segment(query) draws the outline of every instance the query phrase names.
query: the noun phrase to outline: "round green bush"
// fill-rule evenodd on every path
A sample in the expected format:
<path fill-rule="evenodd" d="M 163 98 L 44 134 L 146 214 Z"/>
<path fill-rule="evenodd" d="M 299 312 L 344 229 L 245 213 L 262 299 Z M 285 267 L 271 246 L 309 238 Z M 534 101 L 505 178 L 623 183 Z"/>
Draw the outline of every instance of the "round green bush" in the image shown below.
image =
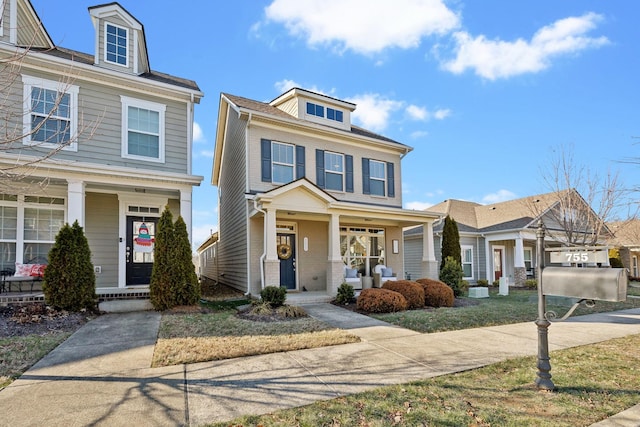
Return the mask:
<path fill-rule="evenodd" d="M 455 299 L 453 290 L 447 285 L 441 281 L 427 278 L 423 278 L 415 281 L 419 284 L 422 285 L 425 296 L 425 306 L 434 307 L 452 307 Z"/>
<path fill-rule="evenodd" d="M 407 302 L 403 295 L 397 292 L 388 289 L 376 288 L 370 288 L 362 291 L 356 301 L 356 308 L 364 312 L 373 313 L 385 313 L 403 311 L 407 309 Z"/>
<path fill-rule="evenodd" d="M 407 302 L 407 309 L 415 309 L 424 307 L 425 303 L 425 297 L 423 287 L 415 282 L 407 280 L 399 280 L 397 281 L 388 281 L 383 284 L 382 288 L 391 290 L 399 293 L 403 295 Z"/>
<path fill-rule="evenodd" d="M 272 308 L 276 308 L 281 306 L 285 304 L 286 298 L 286 288 L 282 287 L 274 286 L 266 286 L 260 293 L 261 300 L 266 303 L 270 304 Z"/>
<path fill-rule="evenodd" d="M 338 304 L 342 304 L 347 305 L 355 300 L 355 293 L 353 287 L 347 283 L 342 283 L 339 287 L 337 292 L 336 301 Z"/>

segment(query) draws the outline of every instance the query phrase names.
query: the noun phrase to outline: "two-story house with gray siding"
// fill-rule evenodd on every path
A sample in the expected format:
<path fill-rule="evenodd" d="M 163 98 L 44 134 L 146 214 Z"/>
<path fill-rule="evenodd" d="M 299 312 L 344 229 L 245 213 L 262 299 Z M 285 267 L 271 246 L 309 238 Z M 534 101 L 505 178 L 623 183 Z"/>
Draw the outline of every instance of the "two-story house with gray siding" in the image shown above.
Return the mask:
<path fill-rule="evenodd" d="M 338 287 L 344 281 L 345 267 L 357 270 L 362 278 L 361 287 L 370 286 L 374 266 L 382 263 L 403 278 L 403 227 L 420 225 L 429 230 L 439 215 L 428 212 L 402 209 L 401 160 L 412 149 L 401 143 L 353 125 L 350 118 L 356 108 L 355 104 L 295 87 L 268 103 L 222 93 L 220 99 L 212 176 L 212 183 L 219 188 L 219 229 L 216 241 L 202 249 L 201 266 L 202 275 L 254 295 L 266 286 L 284 286 L 291 292 L 311 292 L 328 297 L 335 296 Z M 438 276 L 432 241 L 427 241 L 422 252 L 420 274 L 424 277 Z"/>
<path fill-rule="evenodd" d="M 203 95 L 195 82 L 155 71 L 150 66 L 143 24 L 116 2 L 88 8 L 88 14 L 95 30 L 95 52 L 88 54 L 55 46 L 29 0 L 3 0 L 0 39 L 2 101 L 0 167 L 3 183 L 0 189 L 0 268 L 15 269 L 15 263 L 44 262 L 61 225 L 78 221 L 84 229 L 89 242 L 99 288 L 114 289 L 148 285 L 153 258 L 153 239 L 157 220 L 166 205 L 176 216 L 181 214 L 191 231 L 192 189 L 204 179 L 192 174 L 192 131 L 194 108 Z"/>

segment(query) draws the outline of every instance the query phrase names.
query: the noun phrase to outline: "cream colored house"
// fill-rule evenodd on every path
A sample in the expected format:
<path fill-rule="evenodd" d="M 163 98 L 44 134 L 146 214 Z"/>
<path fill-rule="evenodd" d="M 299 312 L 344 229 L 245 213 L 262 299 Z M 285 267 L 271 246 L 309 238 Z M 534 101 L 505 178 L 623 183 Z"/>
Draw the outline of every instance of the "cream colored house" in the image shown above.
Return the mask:
<path fill-rule="evenodd" d="M 404 277 L 403 227 L 420 225 L 430 232 L 432 224 L 440 216 L 429 212 L 402 209 L 401 159 L 411 151 L 410 147 L 351 124 L 351 115 L 356 108 L 355 104 L 295 87 L 268 103 L 223 93 L 220 97 L 212 181 L 219 190 L 219 228 L 216 242 L 201 249 L 201 255 L 208 259 L 201 261 L 202 275 L 254 295 L 258 294 L 263 287 L 272 285 L 285 287 L 291 292 L 310 292 L 327 297 L 335 296 L 338 287 L 345 279 L 345 268 L 351 269 L 348 274 L 358 273 L 361 279 L 355 288 L 371 286 L 373 267 L 383 263 L 399 277 Z M 422 249 L 420 274 L 426 278 L 438 274 L 433 248 L 433 239 L 428 239 Z"/>
<path fill-rule="evenodd" d="M 89 7 L 87 19 L 93 21 L 95 49 L 92 53 L 77 52 L 55 45 L 30 2 L 26 0 L 4 0 L 0 28 L 0 85 L 2 89 L 0 127 L 3 131 L 0 170 L 3 174 L 0 192 L 0 268 L 13 269 L 16 264 L 45 259 L 59 229 L 66 222 L 78 221 L 84 228 L 91 250 L 98 288 L 119 290 L 147 285 L 153 260 L 152 243 L 156 222 L 165 206 L 169 205 L 175 216 L 182 215 L 191 231 L 192 187 L 200 184 L 203 178 L 192 174 L 192 131 L 194 108 L 203 95 L 195 82 L 155 71 L 150 68 L 143 24 L 116 2 Z"/>

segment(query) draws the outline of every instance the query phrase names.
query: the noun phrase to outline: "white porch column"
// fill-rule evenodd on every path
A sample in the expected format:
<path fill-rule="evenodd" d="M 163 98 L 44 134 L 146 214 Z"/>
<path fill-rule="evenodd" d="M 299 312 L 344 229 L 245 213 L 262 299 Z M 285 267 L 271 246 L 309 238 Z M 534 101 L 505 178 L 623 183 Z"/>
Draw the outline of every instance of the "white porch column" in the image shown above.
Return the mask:
<path fill-rule="evenodd" d="M 276 223 L 276 209 L 265 209 L 265 221 L 264 225 L 265 229 L 265 245 L 266 261 L 279 261 L 277 253 L 277 247 L 276 240 L 277 242 Z"/>
<path fill-rule="evenodd" d="M 77 220 L 80 226 L 84 228 L 85 222 L 85 182 L 78 180 L 68 180 L 68 192 L 67 223 L 72 224 Z"/>
<path fill-rule="evenodd" d="M 519 267 L 525 268 L 524 257 L 524 253 L 523 240 L 521 236 L 517 236 L 515 240 L 515 252 L 514 267 L 518 268 Z"/>
<path fill-rule="evenodd" d="M 435 256 L 434 238 L 432 222 L 423 223 L 423 237 L 422 260 L 421 264 L 422 266 L 422 277 L 434 279 L 438 279 L 439 274 L 438 267 L 438 263 Z"/>
<path fill-rule="evenodd" d="M 193 243 L 192 228 L 192 194 L 191 189 L 187 190 L 180 190 L 180 213 L 186 225 L 190 243 Z"/>
<path fill-rule="evenodd" d="M 331 214 L 329 222 L 329 236 L 328 259 L 330 261 L 341 261 L 340 244 L 340 239 L 339 214 Z"/>

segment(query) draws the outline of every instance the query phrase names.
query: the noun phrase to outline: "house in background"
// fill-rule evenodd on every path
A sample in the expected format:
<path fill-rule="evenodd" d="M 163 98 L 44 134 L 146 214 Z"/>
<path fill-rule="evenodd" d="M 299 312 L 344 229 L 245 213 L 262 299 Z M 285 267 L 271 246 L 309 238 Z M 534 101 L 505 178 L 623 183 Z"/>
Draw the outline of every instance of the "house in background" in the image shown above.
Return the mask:
<path fill-rule="evenodd" d="M 219 217 L 218 240 L 200 250 L 202 255 L 212 255 L 212 259 L 201 262 L 203 276 L 256 296 L 266 286 L 284 286 L 290 291 L 308 291 L 324 298 L 333 298 L 346 275 L 359 273 L 362 287 L 371 286 L 374 266 L 385 265 L 400 277 L 404 276 L 403 227 L 421 225 L 430 234 L 432 224 L 440 215 L 428 212 L 402 209 L 401 158 L 412 150 L 401 143 L 352 125 L 351 116 L 357 105 L 299 88 L 294 88 L 267 103 L 223 93 L 220 97 L 212 181 L 219 190 Z M 431 238 L 419 249 L 420 260 L 416 268 L 422 277 L 437 277 L 437 266 Z"/>
<path fill-rule="evenodd" d="M 470 284 L 474 284 L 480 279 L 486 279 L 491 283 L 503 277 L 507 277 L 511 286 L 522 286 L 527 278 L 534 278 L 536 263 L 536 230 L 541 219 L 546 230 L 545 241 L 546 248 L 572 246 L 567 239 L 558 220 L 561 209 L 561 199 L 568 197 L 586 212 L 594 213 L 575 189 L 562 192 L 555 192 L 487 205 L 466 201 L 451 199 L 430 207 L 428 211 L 441 213 L 444 217 L 448 215 L 457 222 L 459 233 L 464 277 Z M 417 267 L 420 257 L 418 253 L 424 243 L 423 231 L 419 226 L 405 231 L 405 269 L 412 277 L 420 271 Z M 444 219 L 433 224 L 433 237 L 437 261 L 441 262 L 441 242 Z M 545 265 L 551 264 L 548 252 L 545 256 Z"/>
<path fill-rule="evenodd" d="M 195 82 L 155 71 L 150 66 L 143 24 L 116 2 L 88 8 L 95 31 L 95 52 L 88 54 L 56 46 L 28 0 L 5 0 L 0 25 L 0 56 L 5 59 L 18 55 L 19 61 L 4 61 L 0 75 L 4 103 L 0 129 L 10 134 L 0 153 L 0 169 L 3 173 L 3 184 L 0 190 L 0 268 L 10 269 L 34 259 L 45 260 L 58 231 L 64 223 L 78 221 L 84 228 L 91 250 L 98 288 L 115 290 L 148 283 L 153 262 L 153 240 L 157 220 L 165 206 L 169 206 L 175 216 L 182 215 L 191 232 L 192 189 L 204 179 L 192 174 L 192 131 L 194 108 L 203 95 Z"/>
<path fill-rule="evenodd" d="M 617 248 L 623 265 L 628 271 L 630 276 L 635 277 L 640 277 L 640 273 L 638 263 L 638 259 L 640 256 L 640 220 L 630 220 L 626 221 L 620 221 L 608 223 L 607 225 L 613 236 L 608 242 L 611 247 Z"/>

